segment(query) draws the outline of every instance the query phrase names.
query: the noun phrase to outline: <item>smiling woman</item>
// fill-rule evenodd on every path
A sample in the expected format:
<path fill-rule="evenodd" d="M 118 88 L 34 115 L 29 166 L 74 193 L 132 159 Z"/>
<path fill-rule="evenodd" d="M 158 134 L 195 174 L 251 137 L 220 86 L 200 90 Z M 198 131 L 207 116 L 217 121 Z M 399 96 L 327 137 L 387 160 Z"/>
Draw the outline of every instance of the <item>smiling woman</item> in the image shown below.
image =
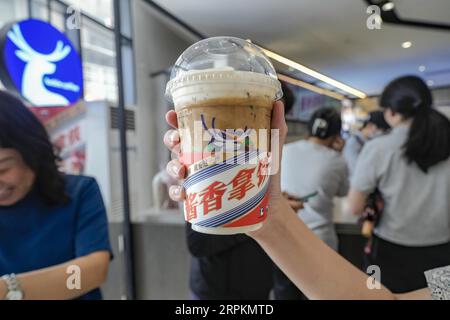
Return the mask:
<path fill-rule="evenodd" d="M 31 186 L 35 184 L 42 199 L 50 205 L 61 204 L 67 201 L 67 197 L 64 192 L 64 179 L 58 171 L 56 163 L 57 157 L 53 151 L 53 147 L 44 128 L 28 109 L 16 99 L 8 94 L 0 91 L 0 174 L 0 191 L 6 188 L 12 192 L 11 197 L 3 199 L 0 192 L 0 205 L 12 205 L 30 191 Z"/>
<path fill-rule="evenodd" d="M 0 185 L 0 205 L 10 205 L 16 202 L 22 198 L 24 194 L 28 193 L 33 183 L 35 176 L 33 172 L 24 163 L 22 158 L 18 152 L 12 149 L 0 149 L 0 176 L 3 176 L 4 178 Z"/>
<path fill-rule="evenodd" d="M 58 171 L 57 158 L 44 127 L 24 105 L 21 101 L 6 93 L 0 91 L 0 277 L 0 299 L 101 299 L 101 294 L 98 288 L 105 280 L 111 255 L 107 225 L 106 212 L 98 185 L 93 178 L 64 175 Z M 67 285 L 70 272 L 74 266 L 81 271 L 80 286 L 75 289 Z"/>

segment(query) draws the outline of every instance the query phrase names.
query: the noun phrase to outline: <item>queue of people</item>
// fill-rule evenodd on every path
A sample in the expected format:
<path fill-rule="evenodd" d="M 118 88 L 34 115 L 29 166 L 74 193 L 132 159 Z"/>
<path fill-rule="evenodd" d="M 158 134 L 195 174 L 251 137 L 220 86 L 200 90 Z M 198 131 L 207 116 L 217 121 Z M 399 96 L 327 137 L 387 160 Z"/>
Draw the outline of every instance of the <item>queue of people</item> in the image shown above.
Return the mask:
<path fill-rule="evenodd" d="M 191 282 L 192 299 L 266 299 L 274 287 L 276 299 L 368 299 L 450 299 L 448 284 L 450 274 L 450 120 L 433 109 L 432 95 L 426 84 L 419 77 L 407 76 L 392 81 L 383 92 L 379 101 L 384 113 L 372 114 L 362 130 L 346 148 L 340 134 L 342 125 L 339 113 L 332 109 L 320 109 L 314 113 L 308 125 L 309 138 L 283 146 L 287 131 L 283 101 L 275 102 L 272 117 L 272 128 L 280 130 L 281 173 L 272 176 L 269 185 L 269 215 L 262 228 L 246 235 L 218 236 L 198 234 L 187 225 L 187 245 L 192 255 Z M 100 287 L 105 280 L 112 255 L 109 240 L 106 212 L 98 185 L 93 178 L 66 175 L 58 172 L 58 158 L 43 126 L 22 102 L 6 92 L 0 92 L 0 252 L 0 299 L 101 299 Z M 337 254 L 338 243 L 332 220 L 333 198 L 347 196 L 353 213 L 358 216 L 365 210 L 368 197 L 377 190 L 385 205 L 374 231 L 371 251 L 367 258 L 368 265 L 377 265 L 381 271 L 380 290 L 369 290 L 366 275 Z M 80 290 L 70 290 L 66 285 L 67 269 L 76 265 L 82 274 Z M 179 143 L 175 110 L 167 113 L 167 122 L 174 128 L 165 144 L 173 150 Z M 178 160 L 171 160 L 170 166 L 177 169 L 168 171 L 174 178 L 183 179 L 186 171 Z M 184 193 L 181 186 L 172 186 L 169 191 L 173 200 L 182 201 Z M 383 120 L 393 129 L 386 134 L 388 127 Z"/>
<path fill-rule="evenodd" d="M 384 203 L 384 209 L 374 232 L 374 239 L 368 260 L 381 269 L 381 284 L 378 291 L 367 287 L 367 275 L 356 268 L 336 253 L 336 240 L 330 222 L 330 211 L 333 197 L 346 195 L 348 188 L 348 169 L 341 154 L 343 144 L 339 143 L 340 123 L 331 110 L 323 109 L 316 112 L 312 118 L 309 127 L 309 140 L 288 144 L 282 151 L 281 173 L 271 177 L 269 215 L 262 229 L 248 234 L 257 241 L 285 275 L 281 288 L 290 293 L 290 298 L 301 298 L 301 294 L 293 292 L 286 283 L 292 282 L 309 299 L 449 299 L 450 259 L 450 209 L 448 197 L 450 189 L 450 120 L 433 108 L 432 95 L 424 81 L 414 76 L 405 76 L 392 81 L 383 91 L 380 101 L 385 121 L 393 128 L 391 132 L 375 139 L 376 134 L 368 134 L 360 151 L 354 152 L 357 157 L 348 195 L 351 209 L 356 216 L 362 214 L 369 196 L 378 189 Z M 278 102 L 274 106 L 272 127 L 281 130 L 283 143 L 287 131 L 282 103 Z M 289 200 L 311 192 L 318 194 L 294 212 Z M 180 186 L 171 186 L 171 195 L 174 200 L 183 200 L 183 194 Z M 176 129 L 176 115 L 174 111 L 167 113 L 167 122 Z M 171 166 L 179 168 L 184 166 L 177 160 L 171 160 Z M 178 142 L 174 141 L 167 144 L 169 148 L 174 148 Z M 373 132 L 382 127 L 375 125 Z M 171 170 L 176 173 L 185 170 Z"/>

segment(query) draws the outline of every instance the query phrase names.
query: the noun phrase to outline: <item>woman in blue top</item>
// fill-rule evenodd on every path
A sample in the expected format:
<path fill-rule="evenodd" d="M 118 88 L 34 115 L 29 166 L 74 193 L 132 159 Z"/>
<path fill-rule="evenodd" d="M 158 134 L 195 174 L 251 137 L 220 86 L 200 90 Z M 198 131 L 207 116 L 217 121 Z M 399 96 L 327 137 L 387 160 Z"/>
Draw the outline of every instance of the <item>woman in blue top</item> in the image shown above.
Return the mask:
<path fill-rule="evenodd" d="M 106 279 L 109 263 L 111 257 L 106 212 L 98 185 L 93 178 L 65 175 L 59 172 L 57 166 L 57 157 L 44 127 L 21 101 L 4 92 L 0 92 L 0 277 L 0 299 L 101 299 L 99 287 Z"/>

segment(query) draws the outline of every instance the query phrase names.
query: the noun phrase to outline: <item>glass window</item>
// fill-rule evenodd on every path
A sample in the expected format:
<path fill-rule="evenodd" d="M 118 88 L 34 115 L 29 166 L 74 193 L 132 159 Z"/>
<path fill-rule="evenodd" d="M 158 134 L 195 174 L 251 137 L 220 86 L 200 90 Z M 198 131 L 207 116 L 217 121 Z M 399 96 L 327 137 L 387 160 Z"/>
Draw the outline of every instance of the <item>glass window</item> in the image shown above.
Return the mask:
<path fill-rule="evenodd" d="M 81 9 L 81 11 L 89 15 L 103 23 L 109 27 L 114 27 L 114 17 L 113 4 L 113 0 L 64 0 L 65 3 L 69 4 Z"/>
<path fill-rule="evenodd" d="M 66 28 L 66 16 L 65 18 L 66 13 L 66 9 L 64 5 L 60 3 L 53 1 L 51 1 L 51 21 L 52 25 L 62 32 L 65 32 Z"/>
<path fill-rule="evenodd" d="M 128 38 L 132 38 L 132 21 L 131 4 L 129 0 L 123 0 L 119 2 L 120 6 L 121 24 L 121 31 L 122 35 L 128 37 Z"/>
<path fill-rule="evenodd" d="M 118 97 L 117 82 L 117 76 L 115 56 L 115 45 L 113 32 L 109 31 L 86 19 L 82 19 L 82 33 L 81 37 L 82 41 L 82 49 L 85 83 L 85 98 L 87 101 L 107 99 L 112 102 L 117 102 Z"/>
<path fill-rule="evenodd" d="M 9 0 L 0 0 L 0 28 L 4 26 L 7 23 L 18 20 L 26 19 L 28 16 L 28 11 L 27 0 L 17 0 L 13 1 Z M 0 81 L 0 89 L 4 90 L 5 89 L 4 85 Z"/>
<path fill-rule="evenodd" d="M 135 105 L 135 76 L 134 61 L 134 57 L 132 47 L 128 44 L 122 45 L 123 74 L 124 96 L 125 105 L 129 107 Z"/>
<path fill-rule="evenodd" d="M 49 19 L 48 1 L 46 0 L 32 0 L 31 3 L 31 14 L 33 18 L 40 19 L 46 21 L 50 20 Z"/>
<path fill-rule="evenodd" d="M 0 0 L 0 27 L 7 23 L 17 20 L 26 19 L 28 16 L 28 9 L 27 0 L 15 0 L 13 1 L 9 0 Z"/>

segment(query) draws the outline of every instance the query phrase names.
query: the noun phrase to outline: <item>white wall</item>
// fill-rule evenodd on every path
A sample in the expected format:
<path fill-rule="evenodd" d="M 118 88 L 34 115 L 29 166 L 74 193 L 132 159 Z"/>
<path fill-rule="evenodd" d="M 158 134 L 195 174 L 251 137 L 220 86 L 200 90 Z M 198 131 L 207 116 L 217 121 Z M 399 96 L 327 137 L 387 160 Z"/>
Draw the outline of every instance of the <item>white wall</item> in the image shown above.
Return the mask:
<path fill-rule="evenodd" d="M 442 112 L 444 114 L 450 119 L 450 88 L 441 88 L 443 89 L 439 89 L 433 90 L 433 93 L 434 103 L 438 110 Z"/>
<path fill-rule="evenodd" d="M 167 127 L 164 120 L 164 115 L 169 106 L 164 97 L 164 89 L 166 79 L 164 75 L 152 79 L 149 74 L 171 67 L 178 57 L 194 40 L 189 38 L 170 24 L 142 0 L 133 1 L 134 21 L 134 44 L 136 64 L 137 108 L 136 118 L 138 154 L 136 163 L 130 163 L 130 166 L 138 166 L 140 192 L 138 202 L 138 208 L 140 212 L 152 206 L 151 187 L 152 178 L 158 171 L 160 166 L 165 162 L 169 155 L 162 143 L 162 136 Z"/>

